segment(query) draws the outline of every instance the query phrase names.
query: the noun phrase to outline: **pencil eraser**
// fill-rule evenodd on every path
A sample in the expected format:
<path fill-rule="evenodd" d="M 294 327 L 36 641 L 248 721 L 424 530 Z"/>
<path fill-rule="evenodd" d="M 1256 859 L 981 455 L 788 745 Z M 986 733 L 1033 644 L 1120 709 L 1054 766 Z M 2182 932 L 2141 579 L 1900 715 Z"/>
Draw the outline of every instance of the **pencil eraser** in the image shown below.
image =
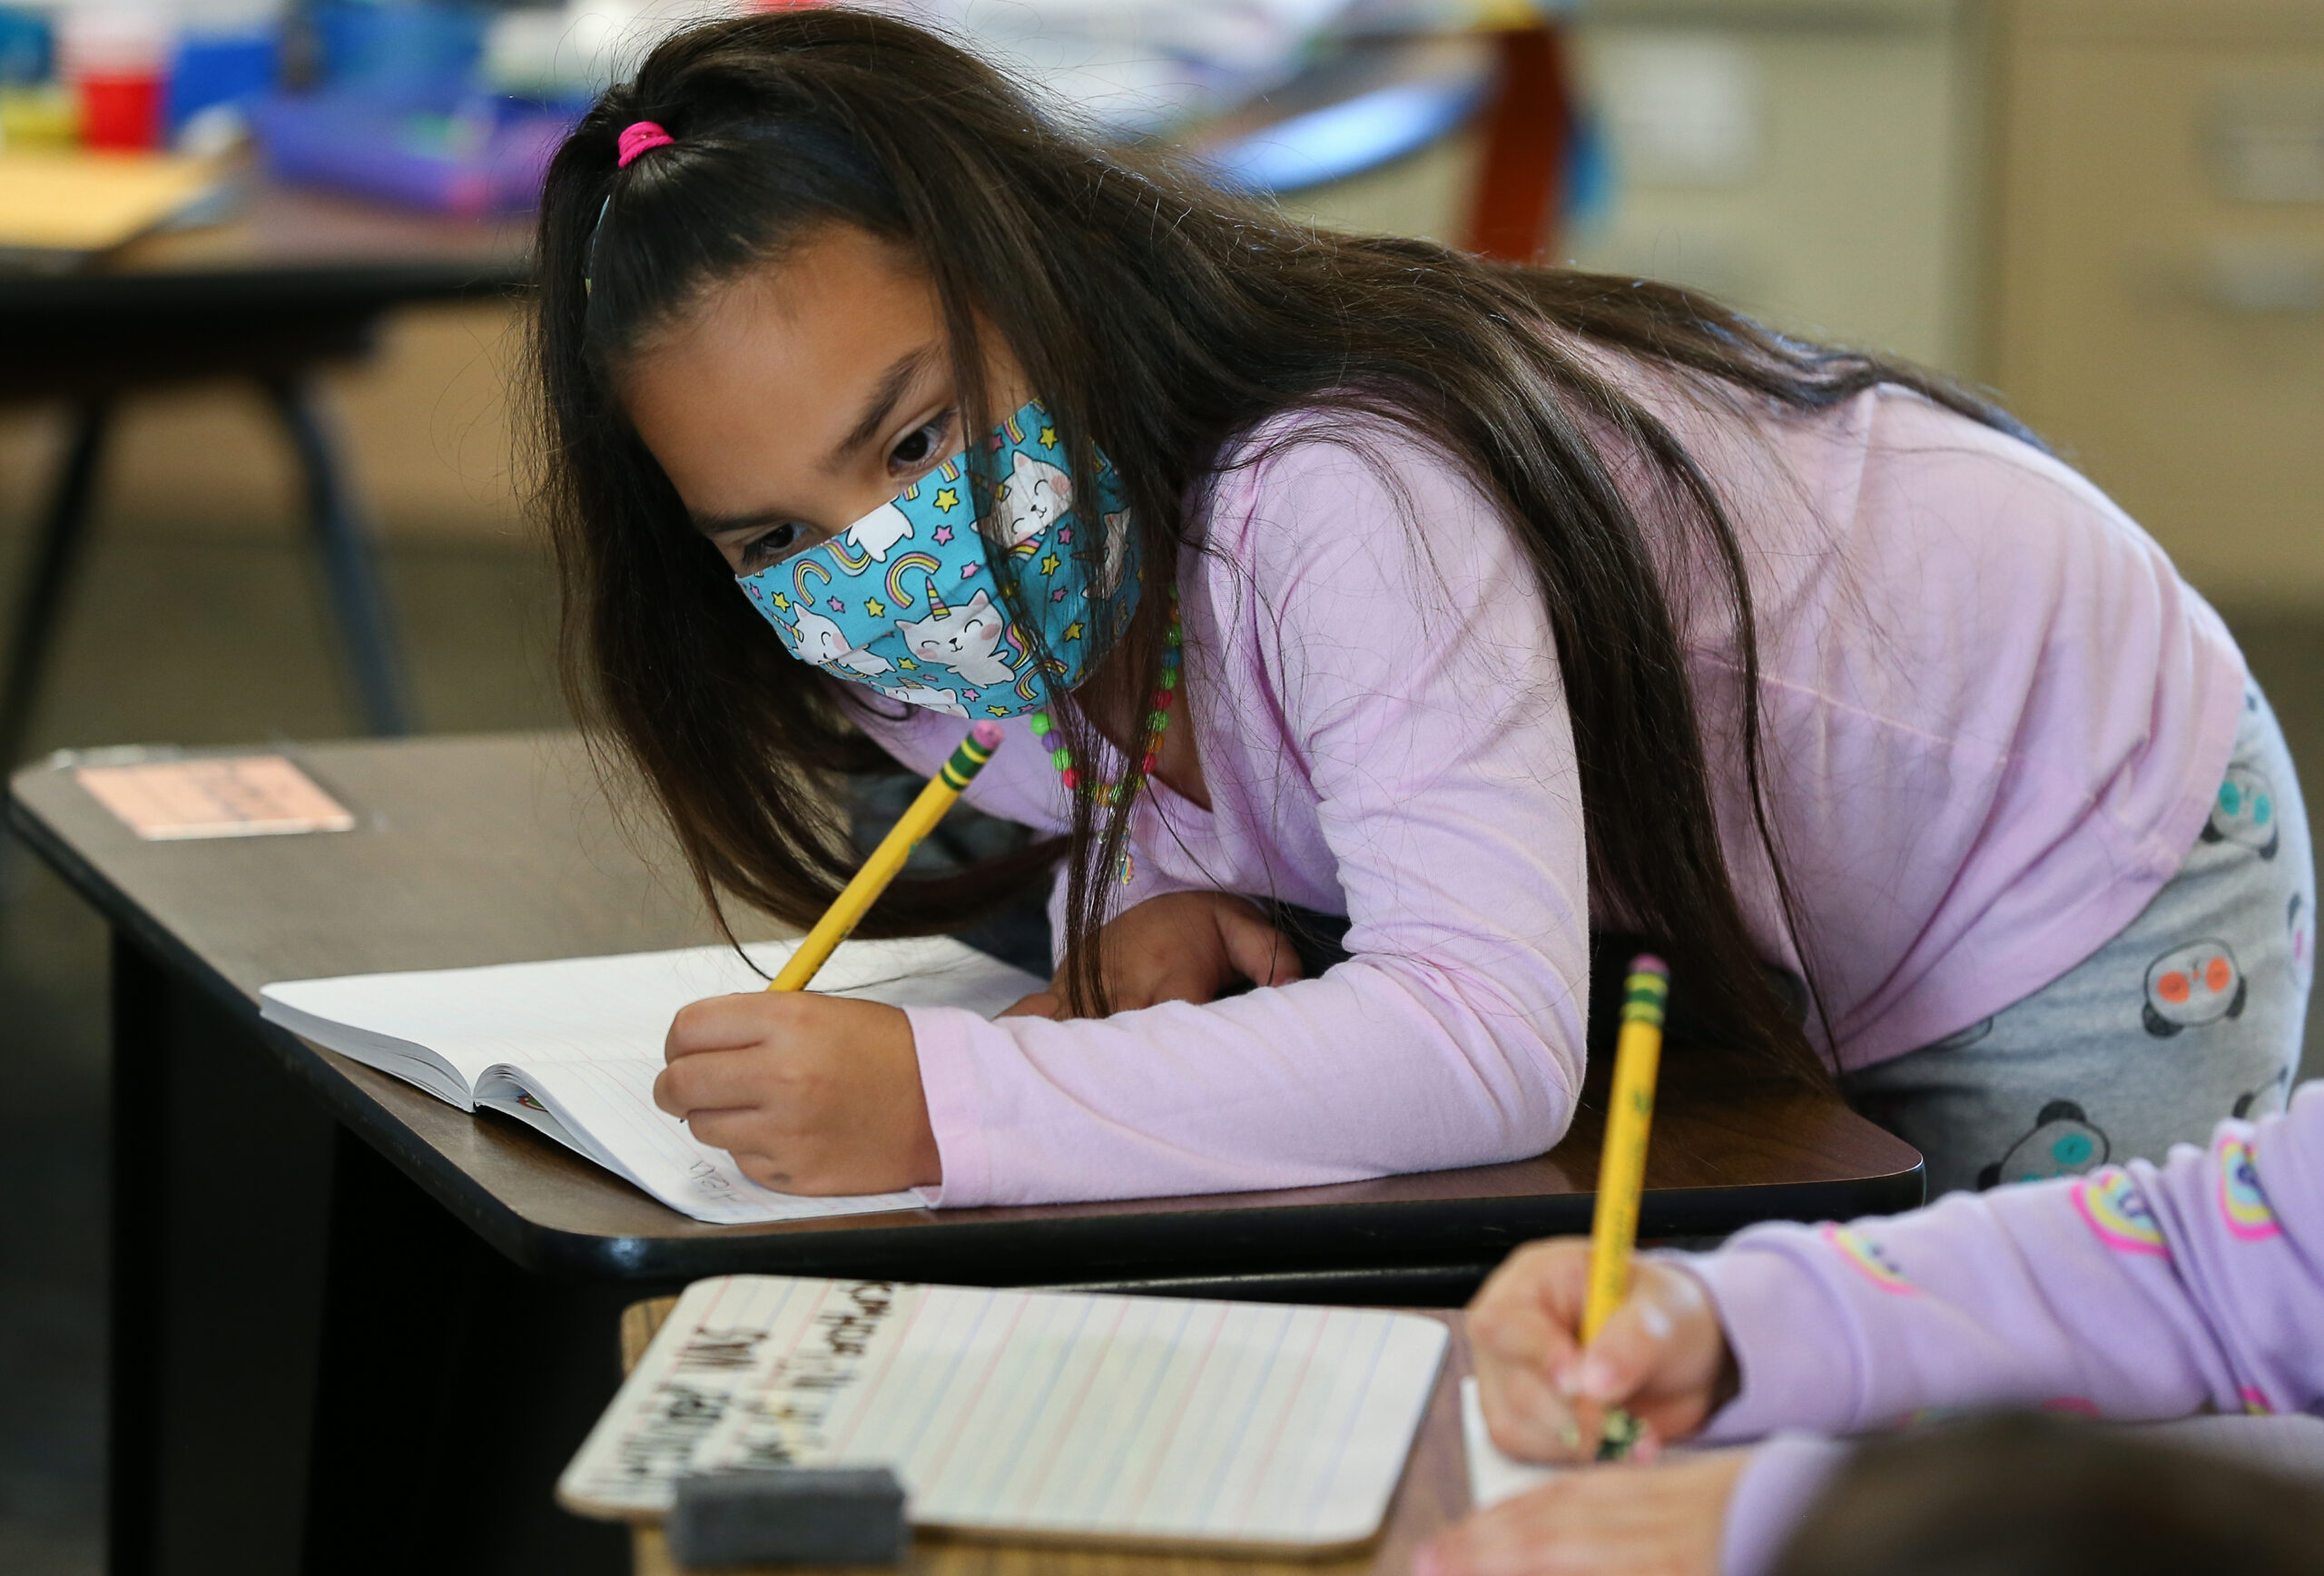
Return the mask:
<path fill-rule="evenodd" d="M 980 746 L 989 751 L 998 749 L 1005 735 L 998 724 L 990 721 L 979 721 L 970 729 L 970 735 Z"/>
<path fill-rule="evenodd" d="M 891 1471 L 884 1467 L 776 1468 L 690 1474 L 678 1480 L 675 1507 L 665 1526 L 670 1552 L 680 1565 L 690 1569 L 773 1564 L 891 1565 L 901 1562 L 910 1542 L 903 1489 Z"/>

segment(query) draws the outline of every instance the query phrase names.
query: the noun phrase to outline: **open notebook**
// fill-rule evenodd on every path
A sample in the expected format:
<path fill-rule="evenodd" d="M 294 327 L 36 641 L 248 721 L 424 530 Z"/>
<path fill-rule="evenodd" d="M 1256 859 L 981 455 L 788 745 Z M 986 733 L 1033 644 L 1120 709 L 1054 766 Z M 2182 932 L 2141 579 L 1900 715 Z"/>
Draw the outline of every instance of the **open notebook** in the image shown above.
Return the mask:
<path fill-rule="evenodd" d="M 519 1118 L 694 1218 L 719 1224 L 752 1223 L 921 1207 L 915 1194 L 812 1198 L 777 1193 L 749 1181 L 725 1152 L 698 1143 L 683 1125 L 654 1106 L 651 1092 L 671 1019 L 683 1005 L 706 997 L 763 989 L 766 981 L 728 947 L 276 983 L 261 989 L 262 1017 L 328 1049 L 406 1080 L 463 1109 L 491 1108 Z M 816 990 L 905 1006 L 953 1005 L 990 1016 L 1046 983 L 950 939 L 852 941 L 838 949 L 816 980 Z M 772 975 L 797 945 L 785 941 L 747 947 L 750 960 Z"/>
<path fill-rule="evenodd" d="M 1425 1410 L 1450 1337 L 1437 1319 L 1372 1310 L 734 1276 L 691 1285 L 558 1482 L 558 1502 L 581 1514 L 643 1520 L 666 1513 L 681 1473 L 778 1464 L 888 1465 L 904 1485 L 913 1525 L 990 1537 L 1312 1555 L 1361 1544 L 1379 1532 Z"/>

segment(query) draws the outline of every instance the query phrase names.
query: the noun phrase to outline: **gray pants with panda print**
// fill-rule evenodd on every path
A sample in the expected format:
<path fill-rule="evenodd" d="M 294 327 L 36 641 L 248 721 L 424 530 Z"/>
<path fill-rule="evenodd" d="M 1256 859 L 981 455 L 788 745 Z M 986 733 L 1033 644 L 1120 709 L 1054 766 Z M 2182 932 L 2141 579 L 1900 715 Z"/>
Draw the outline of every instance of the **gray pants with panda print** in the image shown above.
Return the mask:
<path fill-rule="evenodd" d="M 2125 929 L 2058 980 L 1992 1017 L 1935 1044 L 1843 1078 L 1851 1104 L 1923 1150 L 1931 1194 L 2084 1171 L 2134 1157 L 2160 1161 L 2173 1142 L 2204 1143 L 2220 1118 L 2265 1115 L 2281 1108 L 2299 1063 L 2313 960 L 2316 892 L 2309 833 L 2290 758 L 2272 712 L 2253 685 L 2211 818 L 2177 873 Z"/>

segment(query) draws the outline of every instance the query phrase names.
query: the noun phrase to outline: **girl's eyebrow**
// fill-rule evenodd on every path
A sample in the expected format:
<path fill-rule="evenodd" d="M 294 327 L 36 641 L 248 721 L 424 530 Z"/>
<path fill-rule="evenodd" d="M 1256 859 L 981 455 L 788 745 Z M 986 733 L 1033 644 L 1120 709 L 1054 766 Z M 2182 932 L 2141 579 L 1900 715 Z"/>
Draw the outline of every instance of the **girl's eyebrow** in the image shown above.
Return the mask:
<path fill-rule="evenodd" d="M 879 437 L 912 379 L 926 367 L 937 349 L 931 343 L 907 352 L 890 366 L 872 392 L 856 426 L 837 444 L 822 464 L 827 473 L 842 470 L 850 456 Z M 700 534 L 710 537 L 776 524 L 793 523 L 793 516 L 781 509 L 763 509 L 724 516 L 689 511 L 690 521 Z"/>
<path fill-rule="evenodd" d="M 793 517 L 784 511 L 770 509 L 751 511 L 734 515 L 715 515 L 689 511 L 689 518 L 694 528 L 703 536 L 711 537 L 777 524 L 793 523 Z"/>
<path fill-rule="evenodd" d="M 891 365 L 871 395 L 856 425 L 839 443 L 822 463 L 827 473 L 842 470 L 853 453 L 879 437 L 912 379 L 919 375 L 934 353 L 934 345 L 925 345 L 906 353 Z"/>

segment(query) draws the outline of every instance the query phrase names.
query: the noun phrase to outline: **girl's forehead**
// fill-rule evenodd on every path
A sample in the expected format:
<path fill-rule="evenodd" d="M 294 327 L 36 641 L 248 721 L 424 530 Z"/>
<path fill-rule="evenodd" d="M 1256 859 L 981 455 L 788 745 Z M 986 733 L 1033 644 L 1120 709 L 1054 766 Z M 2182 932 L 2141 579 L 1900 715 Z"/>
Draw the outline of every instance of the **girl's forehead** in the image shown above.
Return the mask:
<path fill-rule="evenodd" d="M 940 374 L 945 363 L 940 310 L 928 278 L 908 254 L 856 229 L 833 225 L 804 240 L 778 260 L 715 286 L 639 348 L 620 369 L 619 394 L 632 422 L 692 510 L 735 514 L 790 501 L 823 469 L 901 363 Z"/>
<path fill-rule="evenodd" d="M 867 361 L 866 376 L 885 369 L 901 350 L 926 343 L 940 329 L 941 312 L 930 278 L 911 254 L 853 226 L 832 224 L 813 231 L 773 260 L 715 284 L 640 346 L 631 361 L 631 374 L 651 376 L 650 364 L 674 362 L 726 378 L 772 365 L 832 373 Z"/>

